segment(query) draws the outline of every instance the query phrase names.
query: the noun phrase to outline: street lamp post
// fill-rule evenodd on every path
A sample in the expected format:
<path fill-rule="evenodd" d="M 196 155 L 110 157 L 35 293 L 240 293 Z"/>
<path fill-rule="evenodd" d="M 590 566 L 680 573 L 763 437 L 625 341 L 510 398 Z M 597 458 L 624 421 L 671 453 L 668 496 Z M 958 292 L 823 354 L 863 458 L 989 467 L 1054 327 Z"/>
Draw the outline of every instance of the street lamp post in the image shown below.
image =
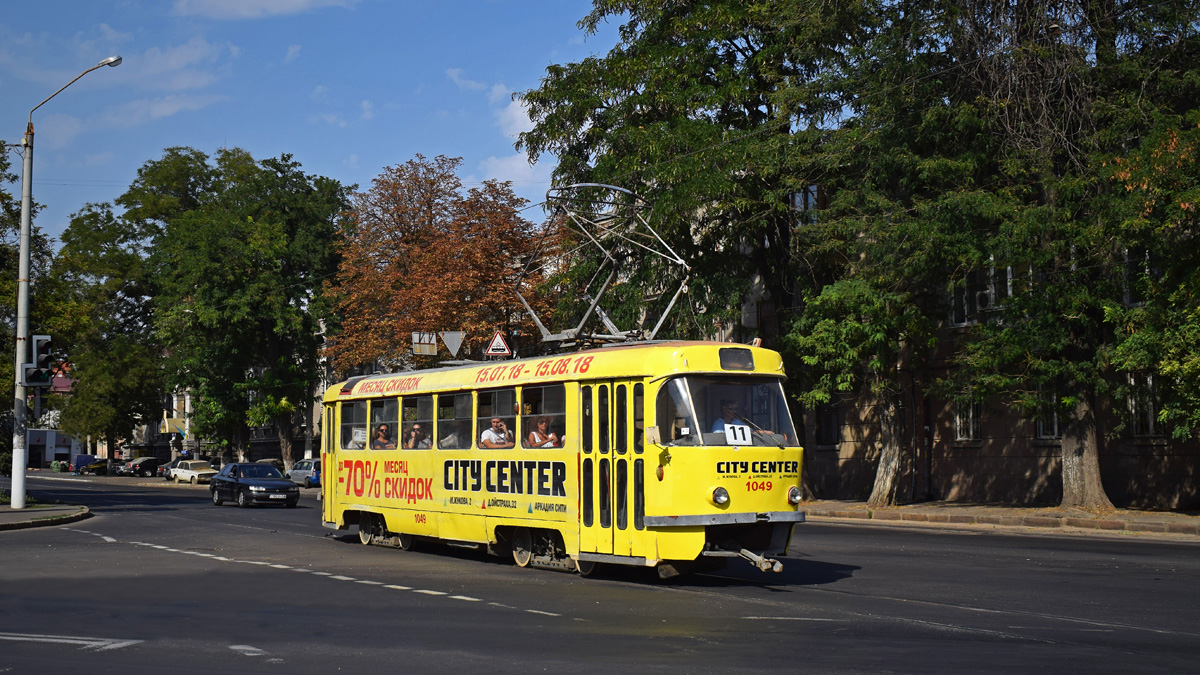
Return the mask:
<path fill-rule="evenodd" d="M 28 313 L 29 297 L 31 213 L 32 205 L 32 164 L 34 129 L 32 118 L 33 112 L 85 75 L 104 66 L 116 67 L 122 60 L 120 56 L 112 56 L 101 61 L 95 66 L 84 71 L 30 110 L 25 135 L 23 139 L 22 202 L 21 207 L 17 313 L 16 320 L 15 367 L 15 388 L 13 412 L 14 422 L 12 452 L 11 509 L 24 509 L 26 500 L 25 477 L 27 459 L 26 406 L 26 388 L 23 376 L 23 367 L 28 358 Z"/>

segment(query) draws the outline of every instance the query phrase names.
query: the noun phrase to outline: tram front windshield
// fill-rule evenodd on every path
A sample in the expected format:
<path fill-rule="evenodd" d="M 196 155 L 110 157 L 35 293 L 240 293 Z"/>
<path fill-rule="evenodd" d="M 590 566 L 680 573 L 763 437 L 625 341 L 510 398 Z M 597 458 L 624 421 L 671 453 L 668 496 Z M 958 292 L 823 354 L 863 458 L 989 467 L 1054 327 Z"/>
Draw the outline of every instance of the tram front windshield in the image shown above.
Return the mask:
<path fill-rule="evenodd" d="M 659 391 L 656 404 L 657 420 L 661 442 L 667 446 L 708 445 L 797 446 L 799 442 L 790 418 L 780 380 L 738 377 L 683 376 L 669 379 Z"/>

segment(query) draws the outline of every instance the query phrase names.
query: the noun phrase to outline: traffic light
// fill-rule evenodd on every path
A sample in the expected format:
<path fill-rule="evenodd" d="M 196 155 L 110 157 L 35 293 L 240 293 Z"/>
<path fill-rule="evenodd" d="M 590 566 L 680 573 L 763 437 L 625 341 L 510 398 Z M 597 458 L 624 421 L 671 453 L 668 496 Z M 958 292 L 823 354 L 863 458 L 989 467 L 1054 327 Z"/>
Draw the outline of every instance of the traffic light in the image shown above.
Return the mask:
<path fill-rule="evenodd" d="M 24 364 L 24 381 L 26 387 L 41 387 L 50 386 L 53 375 L 51 348 L 51 336 L 47 335 L 32 335 L 33 353 L 32 363 Z"/>

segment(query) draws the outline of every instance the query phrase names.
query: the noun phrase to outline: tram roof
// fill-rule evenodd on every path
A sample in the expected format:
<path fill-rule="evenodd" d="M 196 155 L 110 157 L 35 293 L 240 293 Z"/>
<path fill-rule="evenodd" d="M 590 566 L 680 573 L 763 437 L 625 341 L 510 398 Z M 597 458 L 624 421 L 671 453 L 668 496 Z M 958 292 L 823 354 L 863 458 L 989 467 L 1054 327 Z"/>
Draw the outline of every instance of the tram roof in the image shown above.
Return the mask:
<path fill-rule="evenodd" d="M 664 341 L 628 343 L 561 354 L 500 361 L 477 362 L 436 368 L 356 377 L 333 385 L 325 392 L 325 401 L 347 398 L 371 397 L 443 391 L 467 390 L 585 380 L 655 378 L 684 373 L 715 373 L 785 377 L 781 358 L 776 351 L 742 344 L 708 341 Z M 722 350 L 734 350 L 752 355 L 752 367 L 722 367 Z"/>

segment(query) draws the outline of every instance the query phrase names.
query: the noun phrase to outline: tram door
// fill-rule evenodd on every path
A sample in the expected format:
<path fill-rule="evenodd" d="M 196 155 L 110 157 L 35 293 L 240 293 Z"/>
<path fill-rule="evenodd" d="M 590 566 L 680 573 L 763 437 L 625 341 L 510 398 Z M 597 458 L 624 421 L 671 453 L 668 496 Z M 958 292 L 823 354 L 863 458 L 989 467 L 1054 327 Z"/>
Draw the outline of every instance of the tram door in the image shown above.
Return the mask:
<path fill-rule="evenodd" d="M 635 439 L 635 430 L 640 428 L 641 411 L 634 412 L 635 386 L 639 398 L 642 384 L 617 381 L 584 384 L 581 388 L 581 426 L 580 501 L 581 549 L 585 551 L 625 556 L 633 555 L 634 514 L 642 512 L 642 481 L 635 470 L 635 464 L 640 465 L 641 439 Z"/>

